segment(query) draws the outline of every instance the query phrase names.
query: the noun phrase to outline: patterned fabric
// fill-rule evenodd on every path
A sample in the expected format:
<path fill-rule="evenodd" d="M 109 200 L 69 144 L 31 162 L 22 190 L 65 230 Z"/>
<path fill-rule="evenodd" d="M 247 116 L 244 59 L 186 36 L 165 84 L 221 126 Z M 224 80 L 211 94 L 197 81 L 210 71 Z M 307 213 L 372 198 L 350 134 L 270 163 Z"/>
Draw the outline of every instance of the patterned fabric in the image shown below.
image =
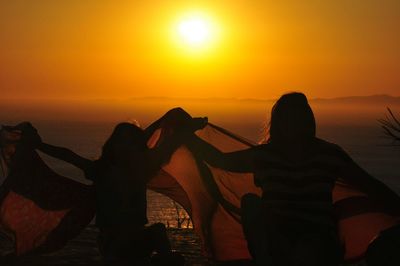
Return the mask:
<path fill-rule="evenodd" d="M 10 240 L 15 241 L 13 254 L 18 255 L 29 253 L 40 253 L 54 251 L 64 246 L 66 242 L 79 234 L 81 230 L 87 226 L 94 216 L 94 191 L 92 187 L 84 185 L 67 178 L 58 175 L 46 165 L 35 151 L 28 149 L 21 149 L 18 160 L 14 159 L 17 145 L 21 132 L 4 128 L 1 132 L 1 154 L 5 163 L 7 176 L 0 188 L 0 230 L 2 235 L 12 236 L 6 245 L 10 245 Z"/>
<path fill-rule="evenodd" d="M 32 201 L 12 191 L 10 191 L 2 203 L 0 211 L 2 219 L 2 225 L 9 230 L 15 233 L 16 243 L 16 254 L 23 254 L 30 251 L 33 247 L 37 247 L 44 244 L 51 231 L 53 231 L 59 224 L 69 210 L 49 211 L 44 210 L 39 207 Z"/>
<path fill-rule="evenodd" d="M 240 198 L 247 193 L 261 194 L 261 190 L 255 186 L 253 174 L 234 173 L 215 168 L 208 165 L 197 155 L 191 153 L 186 147 L 182 147 L 177 150 L 164 170 L 170 176 L 174 178 L 187 195 L 187 199 L 176 197 L 174 193 L 166 194 L 184 206 L 191 206 L 190 212 L 195 230 L 203 241 L 206 254 L 215 259 L 223 261 L 246 259 L 250 258 L 240 221 Z M 340 239 L 345 250 L 345 261 L 356 261 L 363 258 L 369 244 L 381 231 L 399 223 L 400 211 L 400 206 L 389 206 L 378 198 L 373 199 L 360 191 L 361 184 L 350 184 L 339 178 L 335 183 L 332 195 L 333 210 L 334 218 L 337 223 Z M 245 149 L 254 146 L 254 144 L 215 125 L 210 124 L 196 134 L 223 152 L 231 152 Z M 153 186 L 157 185 L 157 176 L 153 181 Z M 386 195 L 381 195 L 382 200 Z"/>

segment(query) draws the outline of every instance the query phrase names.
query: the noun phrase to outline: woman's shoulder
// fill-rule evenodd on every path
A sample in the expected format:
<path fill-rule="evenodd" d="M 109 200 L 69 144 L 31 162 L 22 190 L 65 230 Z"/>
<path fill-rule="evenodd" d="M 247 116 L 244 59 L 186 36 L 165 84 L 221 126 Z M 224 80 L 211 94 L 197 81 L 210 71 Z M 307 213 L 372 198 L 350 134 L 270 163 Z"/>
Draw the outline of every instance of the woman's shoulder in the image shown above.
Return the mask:
<path fill-rule="evenodd" d="M 104 173 L 104 165 L 101 161 L 97 159 L 92 161 L 90 160 L 89 159 L 87 165 L 84 170 L 85 178 L 86 178 L 93 181 L 99 176 L 99 173 Z"/>
<path fill-rule="evenodd" d="M 347 154 L 342 147 L 335 143 L 330 142 L 326 140 L 318 138 L 317 137 L 315 142 L 316 144 L 317 152 L 319 153 L 336 156 L 339 157 L 344 158 L 348 156 Z"/>
<path fill-rule="evenodd" d="M 272 152 L 273 150 L 273 145 L 272 147 L 271 143 L 261 143 L 259 144 L 254 146 L 250 148 L 252 150 L 256 152 Z"/>
<path fill-rule="evenodd" d="M 277 147 L 276 147 L 270 143 L 262 143 L 251 148 L 253 154 L 255 159 L 259 159 L 261 158 L 265 160 L 266 159 L 273 160 L 282 159 L 282 155 Z"/>
<path fill-rule="evenodd" d="M 319 147 L 327 149 L 340 149 L 340 146 L 339 145 L 320 138 L 315 138 L 315 142 L 318 146 Z"/>

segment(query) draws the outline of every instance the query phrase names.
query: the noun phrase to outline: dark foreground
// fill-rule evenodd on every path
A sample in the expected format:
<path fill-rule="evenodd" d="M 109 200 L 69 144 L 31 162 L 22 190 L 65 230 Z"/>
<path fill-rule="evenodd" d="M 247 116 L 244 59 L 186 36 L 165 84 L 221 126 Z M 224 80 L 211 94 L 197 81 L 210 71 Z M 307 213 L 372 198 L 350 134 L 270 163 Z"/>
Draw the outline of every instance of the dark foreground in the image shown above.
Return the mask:
<path fill-rule="evenodd" d="M 101 257 L 98 251 L 96 242 L 97 230 L 94 226 L 88 226 L 78 237 L 71 241 L 61 250 L 57 252 L 45 255 L 37 256 L 28 256 L 20 258 L 18 260 L 6 262 L 0 260 L 0 265 L 5 266 L 11 265 L 20 266 L 24 265 L 35 266 L 50 266 L 73 265 L 102 266 Z M 184 255 L 188 265 L 215 265 L 209 261 L 201 255 L 200 247 L 198 239 L 193 233 L 193 229 L 167 229 L 172 243 L 173 249 L 179 251 Z"/>
<path fill-rule="evenodd" d="M 100 255 L 97 249 L 96 238 L 97 234 L 97 230 L 94 226 L 89 226 L 75 239 L 71 241 L 61 250 L 57 252 L 45 255 L 37 256 L 28 256 L 20 258 L 17 260 L 8 262 L 0 261 L 0 265 L 9 266 L 57 266 L 66 265 L 71 266 L 82 265 L 93 266 L 103 266 Z M 192 229 L 168 229 L 169 236 L 174 250 L 181 252 L 185 257 L 186 261 L 186 265 L 199 266 L 201 265 L 214 266 L 218 264 L 207 259 L 201 255 L 199 240 L 194 234 Z M 361 266 L 365 264 L 360 264 L 356 266 Z"/>

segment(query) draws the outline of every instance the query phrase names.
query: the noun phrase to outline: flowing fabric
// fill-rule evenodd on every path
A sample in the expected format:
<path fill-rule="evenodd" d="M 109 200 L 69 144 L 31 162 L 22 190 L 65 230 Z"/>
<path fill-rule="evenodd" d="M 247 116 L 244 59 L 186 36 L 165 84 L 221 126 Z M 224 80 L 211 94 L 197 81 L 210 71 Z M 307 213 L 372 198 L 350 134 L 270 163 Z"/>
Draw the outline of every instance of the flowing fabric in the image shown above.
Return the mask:
<path fill-rule="evenodd" d="M 9 174 L 1 187 L 0 198 L 0 229 L 14 236 L 15 246 L 15 254 L 20 255 L 32 252 L 47 252 L 61 248 L 68 240 L 74 237 L 90 222 L 94 214 L 94 194 L 93 187 L 84 185 L 58 175 L 45 165 L 36 152 L 31 151 L 16 169 Z M 195 232 L 201 237 L 204 254 L 219 261 L 250 259 L 240 222 L 240 198 L 245 194 L 250 192 L 260 195 L 261 191 L 253 184 L 253 174 L 238 174 L 214 168 L 206 164 L 202 158 L 190 152 L 185 146 L 181 146 L 173 155 L 169 163 L 153 178 L 148 187 L 171 198 L 183 206 L 192 218 Z M 372 199 L 358 190 L 356 185 L 351 186 L 339 179 L 333 192 L 335 214 L 338 222 L 339 234 L 345 248 L 345 260 L 349 261 L 362 259 L 369 244 L 379 232 L 399 223 L 399 206 L 391 209 Z M 219 127 L 210 124 L 196 134 L 225 153 L 250 147 L 254 144 Z M 12 160 L 14 144 L 2 145 L 2 160 L 6 162 Z M 150 147 L 157 145 L 168 131 L 159 129 L 148 142 Z M 6 132 L 2 130 L 2 143 L 18 138 L 18 132 Z"/>
<path fill-rule="evenodd" d="M 7 175 L 0 189 L 0 230 L 12 235 L 15 242 L 13 254 L 18 255 L 29 253 L 38 253 L 49 252 L 59 249 L 64 246 L 66 242 L 76 236 L 90 223 L 94 215 L 94 187 L 84 185 L 67 178 L 58 175 L 47 166 L 34 150 L 25 150 L 17 162 L 12 162 L 15 151 L 15 144 L 20 136 L 20 132 L 1 130 L 2 154 L 2 172 Z M 13 170 L 9 172 L 8 165 L 15 163 Z"/>

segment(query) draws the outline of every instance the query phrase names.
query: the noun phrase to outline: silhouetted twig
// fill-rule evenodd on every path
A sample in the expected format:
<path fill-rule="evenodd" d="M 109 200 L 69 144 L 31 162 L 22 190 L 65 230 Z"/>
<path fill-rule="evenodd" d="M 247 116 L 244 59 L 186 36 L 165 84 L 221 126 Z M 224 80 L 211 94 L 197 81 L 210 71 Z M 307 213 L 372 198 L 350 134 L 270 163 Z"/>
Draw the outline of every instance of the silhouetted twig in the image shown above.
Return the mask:
<path fill-rule="evenodd" d="M 189 228 L 192 223 L 191 219 L 183 209 L 174 201 L 173 200 L 173 204 L 175 208 L 176 214 L 177 228 L 182 228 L 186 221 L 186 228 Z"/>
<path fill-rule="evenodd" d="M 393 145 L 396 145 L 397 142 L 400 142 L 400 122 L 393 113 L 390 108 L 387 108 L 388 112 L 388 113 L 384 119 L 378 119 L 379 124 L 380 123 L 386 137 L 387 137 L 393 140 Z"/>

